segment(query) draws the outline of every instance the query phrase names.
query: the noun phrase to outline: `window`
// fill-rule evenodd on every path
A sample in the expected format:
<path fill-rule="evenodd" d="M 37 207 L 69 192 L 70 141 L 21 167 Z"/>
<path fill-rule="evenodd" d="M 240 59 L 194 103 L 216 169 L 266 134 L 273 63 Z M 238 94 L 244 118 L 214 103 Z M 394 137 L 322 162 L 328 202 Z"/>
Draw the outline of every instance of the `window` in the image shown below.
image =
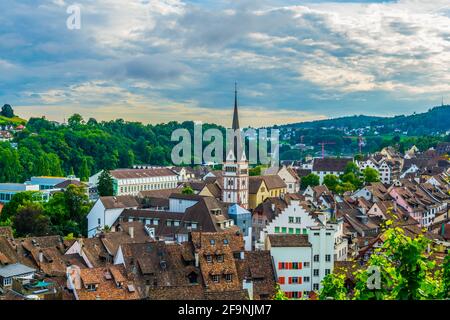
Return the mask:
<path fill-rule="evenodd" d="M 212 281 L 215 283 L 219 283 L 220 281 L 220 276 L 218 275 L 213 275 L 212 277 Z"/>
<path fill-rule="evenodd" d="M 12 278 L 4 278 L 3 284 L 5 285 L 3 286 L 7 286 L 11 285 L 12 281 Z"/>
<path fill-rule="evenodd" d="M 314 269 L 313 272 L 313 276 L 317 277 L 318 275 L 319 277 L 319 269 Z"/>
<path fill-rule="evenodd" d="M 285 234 L 287 233 L 287 228 L 286 227 L 282 227 L 282 233 Z"/>
<path fill-rule="evenodd" d="M 98 225 L 101 225 L 101 218 L 98 218 Z"/>
<path fill-rule="evenodd" d="M 310 262 L 304 262 L 303 266 L 306 268 L 309 268 L 310 266 Z"/>
<path fill-rule="evenodd" d="M 225 245 L 228 245 L 229 242 L 228 239 L 224 239 L 223 242 Z"/>
<path fill-rule="evenodd" d="M 289 217 L 289 223 L 294 223 L 294 217 Z"/>
<path fill-rule="evenodd" d="M 319 262 L 319 255 L 314 255 L 314 262 Z"/>
<path fill-rule="evenodd" d="M 296 224 L 301 224 L 301 217 L 296 217 Z"/>
<path fill-rule="evenodd" d="M 299 278 L 297 277 L 290 277 L 289 279 L 289 283 L 292 284 L 298 284 L 299 282 Z"/>
<path fill-rule="evenodd" d="M 303 280 L 305 283 L 309 283 L 310 281 L 310 277 L 304 277 Z"/>
<path fill-rule="evenodd" d="M 88 284 L 87 286 L 87 290 L 90 291 L 96 291 L 96 285 L 94 284 Z"/>
<path fill-rule="evenodd" d="M 211 239 L 210 242 L 211 245 L 215 245 L 215 240 Z"/>
<path fill-rule="evenodd" d="M 228 282 L 232 282 L 232 274 L 226 274 L 225 276 L 225 280 Z"/>
<path fill-rule="evenodd" d="M 212 256 L 211 255 L 207 255 L 206 257 L 206 261 L 209 263 L 212 263 Z"/>
<path fill-rule="evenodd" d="M 289 228 L 289 234 L 294 234 L 294 229 L 293 228 Z"/>
<path fill-rule="evenodd" d="M 275 233 L 280 233 L 280 227 L 275 227 Z"/>
<path fill-rule="evenodd" d="M 329 275 L 331 272 L 331 270 L 329 269 L 325 269 L 325 276 Z"/>
<path fill-rule="evenodd" d="M 218 255 L 217 258 L 217 262 L 222 263 L 224 260 L 224 256 L 222 255 Z"/>
<path fill-rule="evenodd" d="M 327 262 L 331 262 L 331 255 L 326 255 L 325 258 L 326 263 Z"/>
<path fill-rule="evenodd" d="M 298 266 L 298 262 L 293 262 L 292 268 L 295 270 L 299 269 Z"/>
<path fill-rule="evenodd" d="M 319 285 L 320 284 L 316 283 L 314 284 L 313 285 L 313 290 L 315 291 L 319 290 Z"/>
<path fill-rule="evenodd" d="M 285 277 L 279 277 L 278 280 L 279 284 L 285 284 Z"/>

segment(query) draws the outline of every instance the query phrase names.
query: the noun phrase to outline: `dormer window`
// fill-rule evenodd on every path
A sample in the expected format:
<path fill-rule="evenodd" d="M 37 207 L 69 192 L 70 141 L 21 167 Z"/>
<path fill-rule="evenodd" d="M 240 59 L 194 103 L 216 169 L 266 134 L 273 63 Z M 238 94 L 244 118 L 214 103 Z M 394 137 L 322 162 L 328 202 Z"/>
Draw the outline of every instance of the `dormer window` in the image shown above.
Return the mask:
<path fill-rule="evenodd" d="M 223 242 L 225 245 L 228 245 L 229 243 L 228 239 L 224 239 Z"/>
<path fill-rule="evenodd" d="M 232 282 L 232 277 L 233 279 L 232 274 L 226 274 L 225 276 L 225 280 L 228 282 Z"/>
<path fill-rule="evenodd" d="M 206 260 L 208 263 L 212 263 L 212 256 L 210 255 L 206 255 Z"/>
<path fill-rule="evenodd" d="M 217 255 L 217 262 L 222 263 L 224 262 L 224 255 Z"/>
<path fill-rule="evenodd" d="M 96 291 L 96 285 L 94 284 L 88 284 L 86 287 L 87 290 L 90 291 Z"/>
<path fill-rule="evenodd" d="M 212 275 L 212 281 L 215 283 L 219 283 L 220 281 L 220 276 L 218 275 Z"/>

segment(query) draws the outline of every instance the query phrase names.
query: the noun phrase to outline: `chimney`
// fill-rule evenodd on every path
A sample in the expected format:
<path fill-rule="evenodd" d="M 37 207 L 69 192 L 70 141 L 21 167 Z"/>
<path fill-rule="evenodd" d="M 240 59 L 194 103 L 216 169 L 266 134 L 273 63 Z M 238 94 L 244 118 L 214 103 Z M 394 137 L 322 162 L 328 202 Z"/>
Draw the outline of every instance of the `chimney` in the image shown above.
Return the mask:
<path fill-rule="evenodd" d="M 128 232 L 129 230 L 129 234 L 132 239 L 134 239 L 134 227 L 130 226 Z"/>
<path fill-rule="evenodd" d="M 195 267 L 197 267 L 198 269 L 199 265 L 199 256 L 198 252 L 195 252 Z"/>
<path fill-rule="evenodd" d="M 273 202 L 271 206 L 273 213 L 275 210 L 275 205 Z"/>
<path fill-rule="evenodd" d="M 394 213 L 398 213 L 397 212 L 398 207 L 397 209 L 397 203 L 398 202 L 394 201 Z"/>
<path fill-rule="evenodd" d="M 39 252 L 38 258 L 40 263 L 43 263 L 44 259 L 43 253 L 41 249 Z"/>

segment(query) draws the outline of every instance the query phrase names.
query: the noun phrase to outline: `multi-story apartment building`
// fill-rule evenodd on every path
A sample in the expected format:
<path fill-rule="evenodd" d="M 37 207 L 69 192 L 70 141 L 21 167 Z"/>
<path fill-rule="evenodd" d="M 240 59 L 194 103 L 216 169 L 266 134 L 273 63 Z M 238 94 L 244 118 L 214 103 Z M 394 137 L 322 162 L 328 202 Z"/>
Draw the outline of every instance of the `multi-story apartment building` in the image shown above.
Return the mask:
<path fill-rule="evenodd" d="M 317 291 L 321 289 L 321 283 L 324 277 L 333 272 L 334 258 L 334 231 L 332 227 L 325 227 L 311 227 L 310 232 L 306 235 L 272 234 L 267 237 L 266 245 L 266 249 L 270 251 L 274 264 L 277 280 L 281 290 L 290 298 L 301 298 L 308 295 L 312 291 Z"/>
<path fill-rule="evenodd" d="M 302 205 L 299 200 L 291 200 L 291 203 L 267 224 L 260 232 L 259 241 L 256 245 L 257 248 L 262 248 L 266 241 L 267 236 L 273 234 L 289 234 L 293 235 L 308 234 L 308 227 L 318 226 L 320 222 L 317 217 L 313 217 Z M 324 214 L 321 218 L 325 221 L 326 218 Z"/>

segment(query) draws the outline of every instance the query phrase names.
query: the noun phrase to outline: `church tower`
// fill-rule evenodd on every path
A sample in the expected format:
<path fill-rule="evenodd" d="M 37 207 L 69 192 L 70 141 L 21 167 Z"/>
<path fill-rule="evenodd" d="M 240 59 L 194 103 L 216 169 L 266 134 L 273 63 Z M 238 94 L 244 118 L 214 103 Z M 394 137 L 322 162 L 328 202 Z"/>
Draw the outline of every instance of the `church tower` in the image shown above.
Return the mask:
<path fill-rule="evenodd" d="M 223 189 L 222 200 L 226 203 L 237 204 L 246 209 L 248 209 L 248 200 L 249 194 L 248 189 L 249 183 L 248 162 L 245 153 L 245 143 L 243 144 L 241 138 L 242 131 L 240 129 L 238 113 L 237 88 L 237 84 L 235 87 L 235 98 L 233 119 L 232 128 L 235 134 L 232 145 L 227 148 L 226 160 L 223 165 Z"/>

